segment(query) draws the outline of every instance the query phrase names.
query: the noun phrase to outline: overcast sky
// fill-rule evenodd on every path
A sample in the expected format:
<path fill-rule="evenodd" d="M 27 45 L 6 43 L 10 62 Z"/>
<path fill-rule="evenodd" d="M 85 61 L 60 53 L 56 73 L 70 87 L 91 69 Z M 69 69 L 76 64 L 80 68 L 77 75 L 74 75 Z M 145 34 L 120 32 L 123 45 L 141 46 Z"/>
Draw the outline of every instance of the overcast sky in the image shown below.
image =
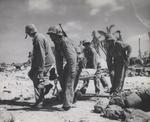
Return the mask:
<path fill-rule="evenodd" d="M 69 37 L 76 41 L 82 40 L 84 39 L 91 40 L 91 32 L 94 30 L 104 30 L 107 25 L 108 27 L 111 23 L 116 25 L 115 30 L 119 29 L 122 31 L 123 39 L 132 46 L 133 50 L 132 54 L 133 56 L 138 55 L 138 38 L 141 37 L 141 47 L 142 51 L 150 50 L 150 41 L 147 34 L 150 29 L 150 0 L 90 0 L 0 0 L 0 62 L 5 62 L 9 63 L 16 62 L 23 62 L 27 60 L 28 53 L 32 48 L 32 42 L 30 38 L 26 40 L 24 39 L 25 35 L 24 30 L 25 25 L 32 23 L 36 25 L 40 32 L 44 34 L 48 37 L 46 33 L 50 25 L 56 25 L 60 23 L 63 25 L 65 31 L 68 33 Z"/>

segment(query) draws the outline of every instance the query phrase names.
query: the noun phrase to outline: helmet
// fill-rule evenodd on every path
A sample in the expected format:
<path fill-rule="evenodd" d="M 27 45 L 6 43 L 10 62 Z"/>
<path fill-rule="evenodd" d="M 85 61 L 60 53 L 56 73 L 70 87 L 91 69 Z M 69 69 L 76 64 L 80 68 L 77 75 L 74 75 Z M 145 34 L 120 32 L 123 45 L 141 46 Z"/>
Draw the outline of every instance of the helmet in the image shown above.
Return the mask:
<path fill-rule="evenodd" d="M 84 40 L 83 42 L 83 46 L 90 45 L 91 43 L 92 42 L 88 40 Z"/>
<path fill-rule="evenodd" d="M 25 33 L 30 34 L 38 32 L 37 31 L 37 29 L 34 24 L 30 24 L 26 26 L 25 29 Z"/>
<path fill-rule="evenodd" d="M 25 39 L 26 39 L 28 34 L 36 33 L 37 31 L 37 29 L 34 24 L 28 24 L 30 25 L 26 25 L 25 28 L 25 32 L 26 34 Z"/>
<path fill-rule="evenodd" d="M 52 27 L 49 27 L 47 34 L 53 33 L 59 35 L 63 35 L 61 30 L 55 26 L 50 26 Z"/>

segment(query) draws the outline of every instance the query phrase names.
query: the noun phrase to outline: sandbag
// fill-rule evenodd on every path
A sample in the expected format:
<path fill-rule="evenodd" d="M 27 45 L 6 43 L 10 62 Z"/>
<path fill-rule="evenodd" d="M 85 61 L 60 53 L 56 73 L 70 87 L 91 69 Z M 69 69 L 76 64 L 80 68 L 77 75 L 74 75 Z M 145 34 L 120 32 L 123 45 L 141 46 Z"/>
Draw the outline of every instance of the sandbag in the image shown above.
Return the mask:
<path fill-rule="evenodd" d="M 124 110 L 122 109 L 123 108 L 117 105 L 111 105 L 107 106 L 107 107 L 104 111 L 104 117 L 106 117 L 110 119 L 117 120 L 124 120 L 125 116 L 124 115 Z"/>
<path fill-rule="evenodd" d="M 137 109 L 132 109 L 134 110 L 126 110 L 125 113 L 125 121 L 123 122 L 150 122 L 150 116 L 145 112 L 141 110 Z"/>
<path fill-rule="evenodd" d="M 109 100 L 110 99 L 104 98 L 100 99 L 94 106 L 94 112 L 97 113 L 103 113 L 107 106 L 108 106 Z"/>
<path fill-rule="evenodd" d="M 126 106 L 129 107 L 134 107 L 138 108 L 142 102 L 142 100 L 139 95 L 136 94 L 138 93 L 134 93 L 130 94 L 130 95 L 126 97 L 125 102 Z"/>
<path fill-rule="evenodd" d="M 139 108 L 145 111 L 150 111 L 150 88 L 148 89 L 144 89 L 137 92 L 136 92 L 140 97 L 142 100 L 141 106 Z"/>
<path fill-rule="evenodd" d="M 147 101 L 149 104 L 150 100 L 150 88 L 146 89 L 144 89 L 137 92 L 136 93 L 140 96 L 143 101 Z"/>
<path fill-rule="evenodd" d="M 110 100 L 109 105 L 117 105 L 124 108 L 126 106 L 124 102 L 124 100 L 122 96 L 114 96 L 116 97 L 112 97 Z"/>

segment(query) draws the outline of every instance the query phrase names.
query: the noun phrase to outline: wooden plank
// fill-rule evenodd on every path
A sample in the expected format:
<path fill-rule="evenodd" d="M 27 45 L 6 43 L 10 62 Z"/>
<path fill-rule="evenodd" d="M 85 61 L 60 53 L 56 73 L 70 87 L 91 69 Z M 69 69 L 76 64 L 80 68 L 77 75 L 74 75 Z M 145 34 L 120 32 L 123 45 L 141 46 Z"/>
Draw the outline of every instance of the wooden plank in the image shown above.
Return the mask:
<path fill-rule="evenodd" d="M 94 75 L 91 76 L 79 77 L 79 80 L 85 80 L 89 79 L 89 80 L 94 78 L 96 76 Z"/>

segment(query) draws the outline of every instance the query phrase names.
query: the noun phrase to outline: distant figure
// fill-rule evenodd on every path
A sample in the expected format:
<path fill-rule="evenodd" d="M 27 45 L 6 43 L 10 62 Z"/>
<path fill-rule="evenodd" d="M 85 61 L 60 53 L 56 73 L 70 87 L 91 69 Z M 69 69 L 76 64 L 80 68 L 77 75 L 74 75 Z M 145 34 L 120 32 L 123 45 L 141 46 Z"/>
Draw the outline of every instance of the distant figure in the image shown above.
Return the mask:
<path fill-rule="evenodd" d="M 109 71 L 110 75 L 111 82 L 112 86 L 110 91 L 110 95 L 111 94 L 115 95 L 121 92 L 123 88 L 125 78 L 126 74 L 127 67 L 129 62 L 129 57 L 131 52 L 131 48 L 130 45 L 127 44 L 121 41 L 116 41 L 113 39 L 108 35 L 107 35 L 105 39 L 106 42 L 107 52 L 106 58 Z"/>
<path fill-rule="evenodd" d="M 87 67 L 86 66 L 87 61 L 82 50 L 81 46 L 79 46 L 76 51 L 77 51 L 77 62 L 76 75 L 75 81 L 74 90 L 75 90 L 78 84 L 79 78 L 83 68 Z"/>
<path fill-rule="evenodd" d="M 87 41 L 86 40 L 83 44 L 83 45 L 85 48 L 83 50 L 84 55 L 87 61 L 86 66 L 86 68 L 97 69 L 96 76 L 94 79 L 95 91 L 95 93 L 99 94 L 100 92 L 100 84 L 99 82 L 101 81 L 104 88 L 108 88 L 108 85 L 105 79 L 101 74 L 100 69 L 101 69 L 99 59 L 100 59 L 98 54 L 94 48 L 92 47 L 91 42 Z M 80 91 L 84 94 L 85 94 L 88 87 L 89 81 L 90 80 L 86 80 L 85 82 L 84 80 L 84 84 Z"/>
<path fill-rule="evenodd" d="M 119 41 L 123 41 L 122 37 L 121 32 L 122 31 L 118 30 L 115 32 L 117 35 L 116 40 Z"/>
<path fill-rule="evenodd" d="M 53 26 L 49 28 L 47 33 L 50 37 L 53 42 L 54 42 L 55 46 L 55 54 L 56 64 L 57 72 L 59 77 L 59 81 L 62 89 L 63 99 L 62 97 L 63 103 L 63 107 L 62 105 L 63 110 L 67 111 L 68 110 L 73 106 L 74 92 L 74 86 L 76 74 L 77 58 L 77 54 L 74 46 L 71 40 L 64 35 L 60 29 L 55 26 Z"/>
<path fill-rule="evenodd" d="M 32 60 L 31 69 L 28 74 L 31 80 L 33 81 L 35 93 L 36 103 L 33 105 L 36 106 L 42 102 L 44 98 L 44 97 L 49 91 L 52 87 L 53 85 L 49 83 L 49 72 L 51 68 L 55 61 L 54 58 L 53 52 L 52 52 L 49 40 L 47 40 L 45 36 L 39 33 L 38 33 L 37 29 L 34 24 L 30 24 L 25 27 L 26 38 L 25 36 L 26 39 L 28 35 L 32 38 L 33 44 Z"/>
<path fill-rule="evenodd" d="M 32 57 L 32 53 L 30 52 L 29 51 L 28 59 L 28 63 L 31 64 Z"/>

